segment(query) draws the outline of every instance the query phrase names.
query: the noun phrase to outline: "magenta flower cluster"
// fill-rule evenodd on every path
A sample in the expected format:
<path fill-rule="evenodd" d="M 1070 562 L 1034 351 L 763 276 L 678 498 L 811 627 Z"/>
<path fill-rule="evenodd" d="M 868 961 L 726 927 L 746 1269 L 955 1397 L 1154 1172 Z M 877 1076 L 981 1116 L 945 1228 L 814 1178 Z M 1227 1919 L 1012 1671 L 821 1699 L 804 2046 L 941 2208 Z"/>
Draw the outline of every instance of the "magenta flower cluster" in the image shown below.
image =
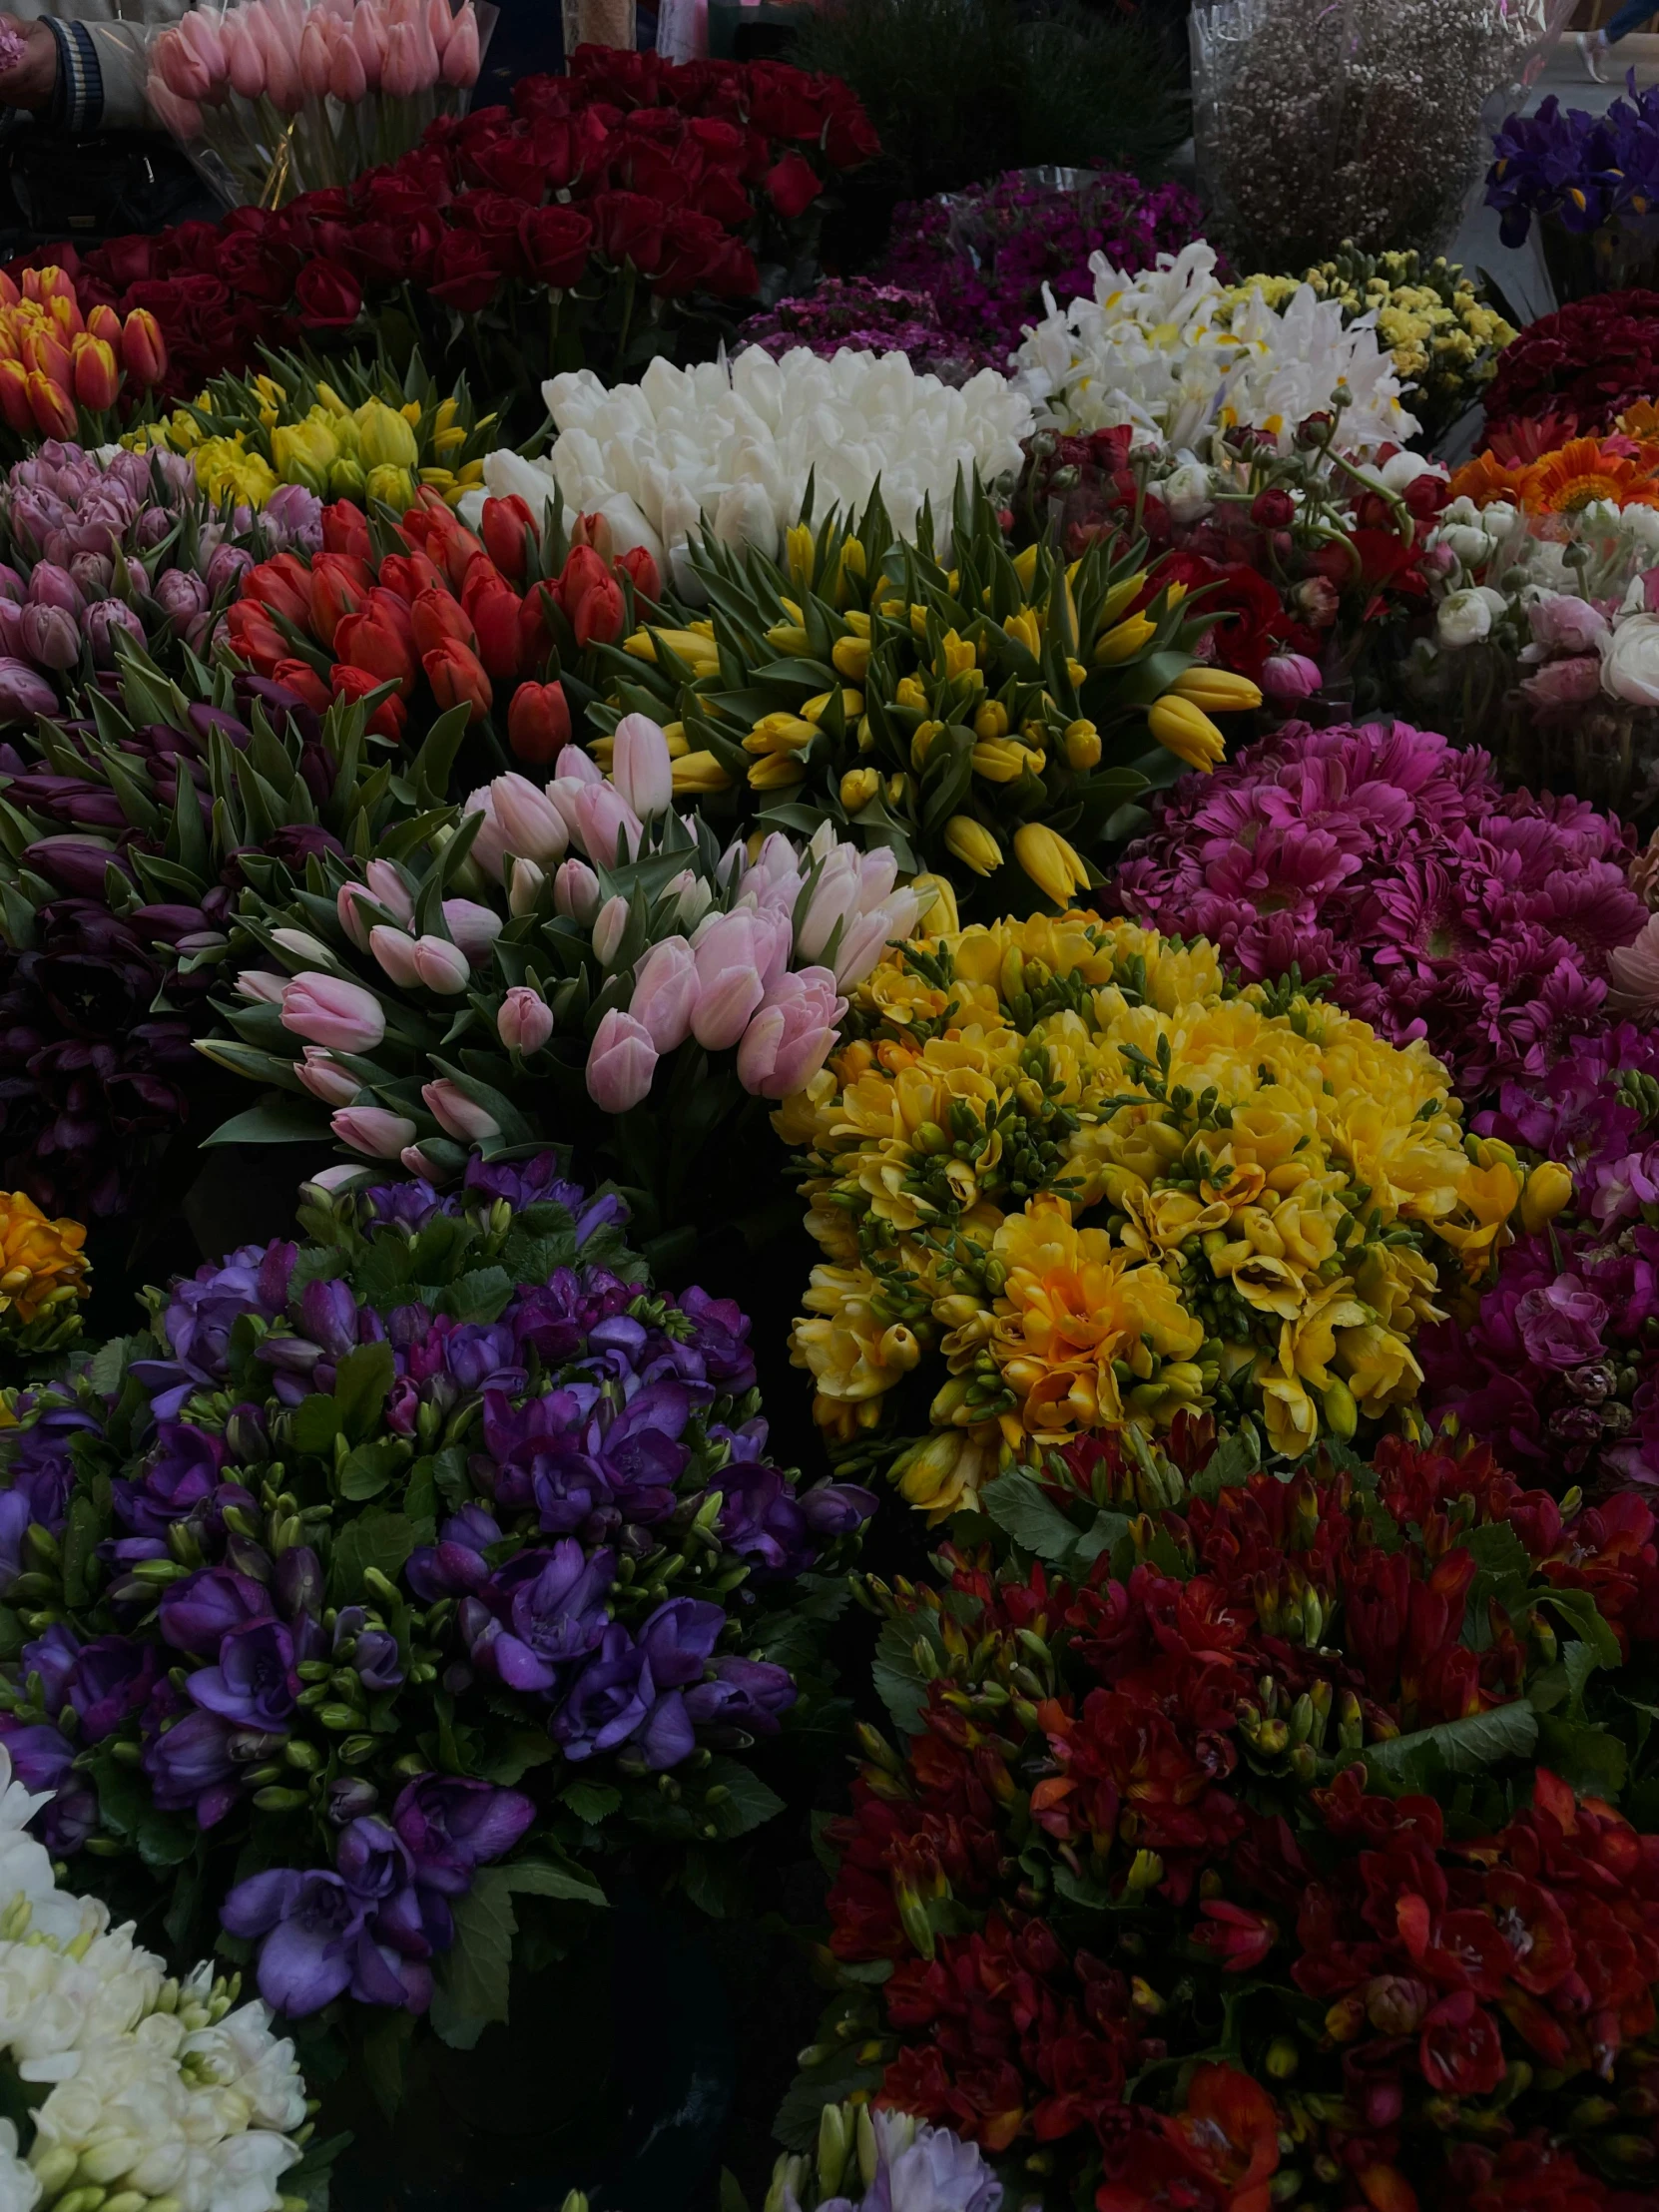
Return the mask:
<path fill-rule="evenodd" d="M 1505 1081 L 1545 1074 L 1571 1039 L 1603 1028 L 1607 954 L 1635 938 L 1648 916 L 1625 876 L 1633 842 L 1625 826 L 1575 799 L 1504 791 L 1486 754 L 1400 724 L 1315 730 L 1294 722 L 1207 778 L 1187 776 L 1161 804 L 1151 831 L 1132 845 L 1102 901 L 1161 932 L 1209 937 L 1249 981 L 1325 977 L 1325 993 L 1396 1044 L 1423 1037 L 1471 1101 Z"/>
<path fill-rule="evenodd" d="M 1496 1281 L 1467 1325 L 1452 1321 L 1419 1335 L 1428 1408 L 1492 1443 L 1503 1461 L 1523 1474 L 1546 1467 L 1594 1490 L 1630 1483 L 1659 1489 L 1659 1036 L 1630 1024 L 1574 1040 L 1555 1066 L 1538 1078 L 1503 1085 L 1497 1109 L 1477 1117 L 1475 1128 L 1565 1164 L 1574 1174 L 1573 1211 L 1556 1219 L 1547 1234 L 1524 1238 L 1502 1256 Z"/>

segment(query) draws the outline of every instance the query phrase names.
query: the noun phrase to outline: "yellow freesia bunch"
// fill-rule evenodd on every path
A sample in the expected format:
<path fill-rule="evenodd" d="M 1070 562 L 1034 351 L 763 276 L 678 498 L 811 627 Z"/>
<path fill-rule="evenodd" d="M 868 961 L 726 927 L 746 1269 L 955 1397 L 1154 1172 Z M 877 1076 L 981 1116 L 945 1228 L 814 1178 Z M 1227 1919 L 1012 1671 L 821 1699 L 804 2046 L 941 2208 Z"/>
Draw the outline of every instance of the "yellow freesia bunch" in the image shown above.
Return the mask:
<path fill-rule="evenodd" d="M 297 361 L 283 360 L 276 373 L 215 377 L 195 401 L 131 433 L 125 442 L 141 449 L 158 446 L 191 454 L 200 488 L 217 503 L 228 496 L 262 508 L 281 484 L 296 484 L 323 498 L 383 503 L 400 513 L 413 503 L 418 485 L 430 485 L 451 505 L 482 481 L 482 457 L 491 444 L 492 415 L 474 422 L 464 387 L 440 395 L 417 361 L 401 382 L 384 370 L 365 371 L 353 363 L 333 366 L 331 383 Z"/>
<path fill-rule="evenodd" d="M 85 1226 L 68 1219 L 50 1220 L 25 1192 L 0 1193 L 0 1343 L 8 1352 L 47 1350 L 78 1333 L 78 1307 L 89 1295 L 89 1264 L 84 1254 Z"/>
<path fill-rule="evenodd" d="M 709 820 L 809 833 L 827 820 L 854 843 L 892 848 L 904 873 L 937 872 L 981 913 L 1030 909 L 1035 892 L 1059 907 L 1102 876 L 1093 856 L 1113 816 L 1153 782 L 1170 782 L 1180 765 L 1209 770 L 1225 757 L 1226 741 L 1213 716 L 1260 705 L 1255 684 L 1195 662 L 1194 650 L 1213 618 L 1173 585 L 1147 598 L 1148 575 L 1137 551 L 1102 541 L 1068 564 L 1046 543 L 1011 554 L 994 505 L 964 488 L 953 510 L 948 561 L 935 556 L 925 514 L 915 544 L 896 539 L 877 496 L 859 519 L 789 530 L 784 565 L 703 540 L 689 554 L 708 611 L 666 600 L 662 615 L 608 649 L 610 715 L 643 712 L 670 730 L 676 792 Z M 608 771 L 610 739 L 594 749 Z"/>
<path fill-rule="evenodd" d="M 801 1154 L 810 1229 L 823 1249 L 791 1345 L 817 1385 L 816 1417 L 840 1445 L 901 1442 L 892 1470 L 905 1496 L 934 1520 L 973 1502 L 984 1479 L 1089 1430 L 1167 1427 L 1181 1408 L 1212 1409 L 1224 1425 L 1254 1415 L 1278 1451 L 1293 1457 L 1411 1401 L 1422 1380 L 1410 1343 L 1420 1323 L 1440 1317 L 1438 1280 L 1476 1280 L 1508 1241 L 1529 1180 L 1509 1146 L 1464 1135 L 1444 1071 L 1420 1042 L 1397 1050 L 1341 1009 L 1287 990 L 1230 989 L 1213 948 L 1078 912 L 953 931 L 890 951 L 856 995 L 835 1057 L 775 1119 Z M 1537 1170 L 1527 1217 L 1560 1196 Z"/>

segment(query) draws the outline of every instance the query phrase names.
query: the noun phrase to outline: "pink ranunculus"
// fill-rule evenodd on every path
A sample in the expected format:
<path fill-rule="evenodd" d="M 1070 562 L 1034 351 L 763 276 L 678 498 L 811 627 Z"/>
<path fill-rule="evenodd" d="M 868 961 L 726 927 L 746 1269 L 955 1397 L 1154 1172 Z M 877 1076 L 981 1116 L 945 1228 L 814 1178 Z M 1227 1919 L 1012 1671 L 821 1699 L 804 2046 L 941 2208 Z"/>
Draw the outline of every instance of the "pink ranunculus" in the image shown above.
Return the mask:
<path fill-rule="evenodd" d="M 605 1112 L 624 1113 L 640 1103 L 649 1093 L 659 1055 L 646 1028 L 631 1015 L 613 1007 L 604 1015 L 592 1040 L 586 1068 L 586 1084 L 591 1097 Z"/>
<path fill-rule="evenodd" d="M 429 1111 L 448 1135 L 460 1142 L 470 1144 L 480 1143 L 500 1133 L 500 1124 L 489 1111 L 470 1098 L 463 1088 L 451 1078 L 439 1078 L 422 1085 L 422 1097 Z"/>
<path fill-rule="evenodd" d="M 836 1027 L 846 1010 L 846 1000 L 836 994 L 834 975 L 825 967 L 811 967 L 783 975 L 770 991 L 745 1031 L 738 1050 L 738 1074 L 746 1089 L 763 1097 L 782 1099 L 801 1089 L 823 1066 L 835 1041 Z"/>
<path fill-rule="evenodd" d="M 1593 653 L 1609 628 L 1605 617 L 1587 601 L 1570 593 L 1545 593 L 1528 607 L 1529 629 L 1534 642 L 1551 650 L 1574 654 Z"/>
<path fill-rule="evenodd" d="M 498 1034 L 503 1046 L 527 1055 L 539 1050 L 552 1034 L 554 1023 L 552 1011 L 538 992 L 527 986 L 515 986 L 506 992 L 497 1014 Z"/>
<path fill-rule="evenodd" d="M 1308 656 L 1296 653 L 1280 653 L 1269 657 L 1264 665 L 1261 688 L 1276 704 L 1289 705 L 1313 696 L 1322 688 L 1323 678 L 1319 665 Z"/>
<path fill-rule="evenodd" d="M 378 997 L 358 984 L 317 971 L 304 971 L 292 978 L 281 995 L 281 1025 L 309 1042 L 352 1054 L 372 1051 L 385 1037 L 385 1016 Z"/>
<path fill-rule="evenodd" d="M 659 1055 L 674 1050 L 690 1033 L 699 994 L 697 963 L 686 937 L 674 934 L 652 946 L 637 968 L 629 1013 L 646 1028 Z"/>
<path fill-rule="evenodd" d="M 330 1125 L 336 1137 L 353 1149 L 377 1158 L 394 1159 L 417 1138 L 416 1124 L 410 1119 L 377 1107 L 343 1107 L 332 1115 Z"/>
<path fill-rule="evenodd" d="M 1540 665 L 1522 680 L 1520 689 L 1536 704 L 1542 707 L 1560 707 L 1584 704 L 1597 697 L 1601 688 L 1601 661 L 1597 655 L 1577 655 Z"/>

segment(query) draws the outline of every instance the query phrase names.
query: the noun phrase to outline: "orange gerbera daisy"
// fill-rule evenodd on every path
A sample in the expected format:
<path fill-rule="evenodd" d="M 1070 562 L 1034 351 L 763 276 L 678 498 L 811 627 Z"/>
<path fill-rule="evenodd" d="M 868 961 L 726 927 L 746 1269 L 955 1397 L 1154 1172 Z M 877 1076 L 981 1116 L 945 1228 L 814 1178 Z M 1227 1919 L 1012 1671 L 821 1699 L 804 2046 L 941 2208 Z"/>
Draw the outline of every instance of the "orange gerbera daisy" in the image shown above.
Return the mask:
<path fill-rule="evenodd" d="M 1641 400 L 1625 410 L 1618 419 L 1615 427 L 1627 436 L 1641 440 L 1659 440 L 1659 406 L 1648 400 Z"/>
<path fill-rule="evenodd" d="M 1595 438 L 1579 438 L 1542 457 L 1525 471 L 1521 489 L 1523 502 L 1529 511 L 1541 513 L 1572 513 L 1599 499 L 1621 506 L 1636 505 L 1659 506 L 1659 479 L 1654 473 L 1659 452 L 1649 446 L 1640 449 L 1638 458 L 1626 457 Z"/>
<path fill-rule="evenodd" d="M 1451 499 L 1468 498 L 1480 509 L 1498 500 L 1507 500 L 1519 504 L 1523 494 L 1526 467 L 1506 465 L 1488 451 L 1459 467 L 1451 476 L 1448 489 Z"/>

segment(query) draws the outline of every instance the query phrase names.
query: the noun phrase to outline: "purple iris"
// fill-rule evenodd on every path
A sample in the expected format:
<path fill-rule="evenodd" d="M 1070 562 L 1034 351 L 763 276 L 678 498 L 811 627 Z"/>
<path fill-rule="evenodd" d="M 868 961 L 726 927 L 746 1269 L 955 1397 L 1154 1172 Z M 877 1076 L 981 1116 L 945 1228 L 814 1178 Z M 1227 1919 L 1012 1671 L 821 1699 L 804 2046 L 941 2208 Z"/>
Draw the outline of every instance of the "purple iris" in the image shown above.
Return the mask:
<path fill-rule="evenodd" d="M 290 1632 L 275 1620 L 265 1618 L 230 1632 L 222 1641 L 218 1665 L 198 1671 L 188 1679 L 188 1694 L 200 1707 L 242 1727 L 275 1734 L 284 1733 L 295 1708 L 299 1687 Z"/>
<path fill-rule="evenodd" d="M 261 1583 L 228 1567 L 204 1568 L 167 1587 L 159 1602 L 158 1619 L 163 1639 L 175 1649 L 207 1661 L 217 1660 L 224 1637 L 237 1628 L 270 1616 L 272 1609 L 268 1594 Z"/>
<path fill-rule="evenodd" d="M 507 1686 L 527 1693 L 553 1689 L 561 1667 L 584 1657 L 599 1644 L 609 1620 L 605 1600 L 615 1575 L 615 1554 L 603 1548 L 588 1558 L 579 1540 L 567 1537 L 547 1550 L 523 1551 L 496 1575 L 489 1596 L 504 1609 L 511 1630 L 497 1627 L 472 1651 L 475 1663 L 484 1657 Z M 712 1606 L 718 1629 L 723 1616 Z"/>
<path fill-rule="evenodd" d="M 412 1856 L 417 1882 L 447 1895 L 465 1895 L 476 1867 L 496 1860 L 512 1848 L 534 1819 L 534 1805 L 523 1793 L 468 1778 L 427 1774 L 406 1785 L 393 1808 L 393 1825 Z"/>

